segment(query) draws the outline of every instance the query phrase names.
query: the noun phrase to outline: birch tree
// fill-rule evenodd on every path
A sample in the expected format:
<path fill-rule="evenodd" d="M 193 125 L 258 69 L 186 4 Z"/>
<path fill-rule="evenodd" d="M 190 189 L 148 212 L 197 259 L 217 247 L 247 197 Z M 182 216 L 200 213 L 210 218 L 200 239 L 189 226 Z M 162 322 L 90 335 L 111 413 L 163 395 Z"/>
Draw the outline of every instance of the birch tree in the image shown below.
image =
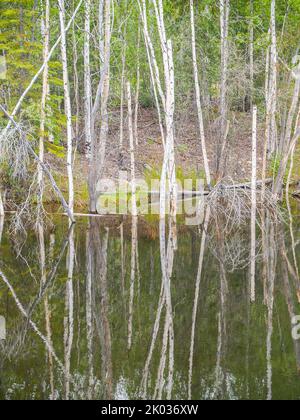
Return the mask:
<path fill-rule="evenodd" d="M 4 205 L 3 203 L 2 192 L 0 188 L 0 216 L 1 218 L 4 217 L 5 214 L 4 209 Z"/>
<path fill-rule="evenodd" d="M 197 105 L 199 125 L 200 136 L 202 151 L 203 158 L 207 184 L 210 186 L 211 184 L 211 178 L 206 146 L 205 134 L 204 125 L 201 98 L 199 80 L 197 60 L 196 43 L 195 29 L 194 6 L 194 1 L 190 0 L 191 25 L 192 43 L 193 64 L 195 84 L 196 101 Z"/>
<path fill-rule="evenodd" d="M 85 143 L 86 155 L 89 161 L 91 159 L 92 139 L 92 90 L 91 81 L 90 58 L 90 30 L 91 30 L 90 26 L 91 0 L 85 0 L 85 25 L 84 48 L 84 93 L 85 115 Z"/>
<path fill-rule="evenodd" d="M 135 146 L 133 128 L 133 121 L 132 104 L 131 87 L 130 82 L 127 82 L 127 90 L 128 112 L 128 123 L 129 145 L 130 149 L 131 171 L 131 191 L 132 195 L 131 202 L 132 203 L 131 208 L 131 213 L 134 217 L 137 216 L 136 193 L 135 167 L 135 152 L 134 148 Z"/>
<path fill-rule="evenodd" d="M 251 300 L 253 303 L 255 300 L 255 281 L 256 259 L 256 223 L 257 201 L 257 190 L 256 192 L 257 184 L 257 107 L 254 106 L 253 109 L 252 138 L 252 172 L 251 195 L 251 237 L 250 276 Z"/>
<path fill-rule="evenodd" d="M 272 0 L 271 5 L 271 58 L 270 81 L 270 85 L 269 87 L 270 91 L 269 95 L 270 107 L 270 124 L 269 141 L 269 145 L 270 153 L 275 153 L 277 150 L 277 129 L 276 122 L 277 100 L 277 64 L 278 60 L 277 47 L 276 20 L 276 0 Z"/>
<path fill-rule="evenodd" d="M 73 143 L 72 120 L 71 101 L 70 97 L 69 76 L 68 72 L 67 51 L 67 45 L 65 23 L 65 4 L 64 0 L 58 0 L 61 32 L 61 50 L 63 73 L 64 94 L 65 104 L 65 111 L 67 122 L 67 170 L 68 176 L 69 198 L 69 207 L 72 214 L 74 210 L 74 196 L 73 173 Z"/>
<path fill-rule="evenodd" d="M 223 177 L 225 168 L 225 151 L 228 133 L 227 108 L 227 89 L 228 71 L 229 49 L 229 26 L 230 4 L 230 0 L 220 0 L 220 17 L 221 39 L 221 80 L 220 87 L 221 91 L 220 102 L 221 126 L 220 134 L 221 136 L 221 140 L 218 147 L 217 158 L 217 176 L 219 180 Z"/>
<path fill-rule="evenodd" d="M 126 45 L 127 25 L 127 19 L 124 25 L 124 29 L 122 35 L 123 38 L 122 43 L 122 57 L 121 59 L 122 63 L 121 84 L 121 90 L 120 109 L 120 150 L 123 146 L 124 132 L 124 103 L 125 81 L 126 59 L 127 43 Z M 126 3 L 126 10 L 127 8 L 127 1 Z"/>
<path fill-rule="evenodd" d="M 251 17 L 250 15 L 250 20 L 249 37 L 250 35 L 249 43 L 250 73 L 250 97 L 251 107 L 253 103 L 254 85 L 254 25 L 253 21 L 254 17 L 254 5 L 253 0 L 250 0 L 250 11 Z"/>
<path fill-rule="evenodd" d="M 93 106 L 92 117 L 92 125 L 94 127 L 97 114 L 100 109 L 100 132 L 98 141 L 93 141 L 92 148 L 91 161 L 89 173 L 90 210 L 92 213 L 96 213 L 97 185 L 103 174 L 109 124 L 108 107 L 108 103 L 110 88 L 110 65 L 111 43 L 111 0 L 107 0 L 104 5 L 105 6 L 99 8 L 99 21 L 102 21 L 103 14 L 104 12 L 104 35 L 103 58 L 103 64 L 100 70 L 101 75 L 96 94 Z"/>
<path fill-rule="evenodd" d="M 45 0 L 45 9 L 44 16 L 42 20 L 42 35 L 44 40 L 43 53 L 43 61 L 46 62 L 43 73 L 43 79 L 42 94 L 41 105 L 40 128 L 39 151 L 39 158 L 41 162 L 44 162 L 44 149 L 45 133 L 46 111 L 46 103 L 49 90 L 48 77 L 49 70 L 49 66 L 47 61 L 49 53 L 50 33 L 50 0 Z M 39 195 L 40 205 L 42 204 L 43 196 L 43 169 L 39 164 L 38 169 L 38 177 Z"/>
<path fill-rule="evenodd" d="M 270 50 L 267 51 L 266 83 L 266 122 L 265 137 L 264 160 L 270 158 L 272 154 L 277 151 L 277 130 L 276 121 L 277 99 L 277 46 L 276 23 L 276 0 L 271 0 L 271 16 L 270 29 L 271 43 Z M 264 162 L 263 176 L 265 176 L 265 169 L 266 163 Z"/>

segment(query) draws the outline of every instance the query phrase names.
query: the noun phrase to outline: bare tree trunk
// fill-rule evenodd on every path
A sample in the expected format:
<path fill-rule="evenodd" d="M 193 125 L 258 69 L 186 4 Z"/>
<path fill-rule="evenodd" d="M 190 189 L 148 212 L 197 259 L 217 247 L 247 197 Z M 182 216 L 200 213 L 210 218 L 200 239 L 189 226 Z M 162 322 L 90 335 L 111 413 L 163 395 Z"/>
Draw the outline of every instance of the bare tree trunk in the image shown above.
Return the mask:
<path fill-rule="evenodd" d="M 276 123 L 277 101 L 277 45 L 276 22 L 276 0 L 272 0 L 271 5 L 271 51 L 270 74 L 269 97 L 269 113 L 270 117 L 268 133 L 268 140 L 269 156 L 273 153 L 277 152 L 277 127 Z"/>
<path fill-rule="evenodd" d="M 165 149 L 165 135 L 162 120 L 161 105 L 162 103 L 163 110 L 165 110 L 165 99 L 160 80 L 160 76 L 156 58 L 154 49 L 151 40 L 148 29 L 147 18 L 147 13 L 146 4 L 145 0 L 137 0 L 139 5 L 141 20 L 142 18 L 144 37 L 145 43 L 150 72 L 151 79 L 155 101 L 159 122 L 159 123 L 163 145 Z M 161 104 L 160 103 L 159 99 L 161 100 Z"/>
<path fill-rule="evenodd" d="M 221 125 L 221 139 L 219 143 L 217 155 L 217 178 L 222 179 L 224 175 L 225 167 L 225 152 L 227 140 L 228 132 L 228 128 L 227 115 L 228 111 L 227 102 L 227 87 L 228 71 L 229 49 L 229 44 L 228 40 L 229 32 L 229 24 L 230 4 L 230 0 L 220 0 L 220 15 L 221 37 L 221 94 L 220 103 Z"/>
<path fill-rule="evenodd" d="M 251 15 L 250 20 L 251 18 L 250 25 L 250 39 L 249 46 L 250 66 L 250 94 L 251 108 L 253 105 L 254 85 L 254 22 L 253 24 L 254 16 L 254 5 L 253 1 L 255 0 L 250 0 L 250 11 Z"/>
<path fill-rule="evenodd" d="M 137 55 L 137 74 L 136 72 L 137 77 L 136 86 L 135 103 L 134 124 L 134 130 L 135 142 L 138 147 L 139 142 L 138 135 L 138 120 L 139 102 L 140 82 L 140 51 L 141 31 L 140 21 L 139 19 L 138 34 Z"/>
<path fill-rule="evenodd" d="M 104 163 L 105 159 L 107 138 L 108 134 L 108 125 L 109 121 L 108 114 L 108 104 L 110 85 L 110 59 L 111 45 L 110 47 L 111 39 L 111 0 L 107 0 L 105 3 L 104 12 L 104 22 L 105 26 L 104 35 L 104 58 L 103 67 L 101 73 L 101 78 L 95 100 L 93 110 L 93 125 L 95 121 L 95 115 L 98 108 L 98 104 L 100 104 L 101 121 L 100 122 L 100 131 L 99 142 L 92 147 L 92 161 L 90 167 L 89 181 L 90 201 L 90 211 L 95 214 L 96 210 L 96 196 L 97 192 L 96 190 L 97 184 L 103 174 Z"/>
<path fill-rule="evenodd" d="M 65 110 L 67 121 L 67 166 L 69 193 L 69 209 L 73 215 L 74 209 L 74 196 L 73 173 L 73 142 L 72 119 L 71 102 L 70 98 L 69 79 L 68 69 L 67 54 L 66 29 L 65 31 L 65 5 L 64 0 L 58 0 L 61 31 L 61 49 L 63 72 L 64 93 L 65 101 Z"/>
<path fill-rule="evenodd" d="M 126 42 L 127 28 L 127 20 L 124 25 L 123 39 L 122 52 L 122 64 L 121 85 L 121 90 L 120 111 L 120 151 L 122 152 L 123 143 L 124 137 L 124 103 L 125 81 L 126 59 L 126 54 L 127 46 Z"/>
<path fill-rule="evenodd" d="M 198 113 L 199 127 L 201 143 L 203 159 L 207 183 L 209 187 L 211 184 L 211 178 L 209 165 L 206 147 L 205 132 L 204 127 L 202 107 L 201 102 L 201 98 L 199 80 L 197 60 L 196 45 L 195 27 L 194 8 L 194 1 L 190 0 L 191 25 L 192 39 L 193 66 L 194 71 L 195 87 L 197 107 Z"/>
<path fill-rule="evenodd" d="M 128 128 L 130 144 L 129 143 L 130 148 L 131 170 L 131 190 L 132 196 L 131 200 L 132 204 L 131 207 L 131 213 L 133 216 L 137 216 L 136 195 L 136 191 L 135 168 L 135 160 L 134 141 L 133 126 L 132 103 L 131 89 L 130 82 L 128 82 L 127 85 L 127 90 L 128 112 Z"/>
<path fill-rule="evenodd" d="M 5 215 L 3 200 L 2 196 L 2 192 L 0 189 L 0 217 L 4 217 Z"/>
<path fill-rule="evenodd" d="M 90 24 L 91 4 L 91 0 L 85 0 L 85 26 L 84 49 L 84 93 L 85 115 L 85 145 L 86 155 L 89 161 L 91 159 L 92 143 L 92 89 L 91 82 L 90 59 Z"/>
<path fill-rule="evenodd" d="M 72 29 L 73 53 L 73 70 L 74 74 L 73 78 L 74 88 L 74 97 L 76 109 L 76 114 L 75 133 L 75 137 L 77 142 L 79 141 L 80 119 L 80 98 L 79 85 L 78 64 L 78 52 L 76 34 L 75 27 L 75 23 L 73 20 Z M 75 7 L 74 0 L 73 1 L 73 10 Z"/>
<path fill-rule="evenodd" d="M 1 244 L 2 238 L 4 226 L 4 216 L 1 216 L 0 214 L 0 246 Z"/>
<path fill-rule="evenodd" d="M 44 68 L 43 77 L 42 97 L 41 104 L 40 130 L 39 149 L 39 158 L 41 162 L 44 162 L 44 149 L 45 133 L 46 111 L 46 103 L 49 89 L 48 80 L 49 67 L 47 63 Z M 42 19 L 42 34 L 44 42 L 43 51 L 43 61 L 47 62 L 49 53 L 50 33 L 50 0 L 45 0 L 45 13 Z M 38 177 L 39 195 L 38 199 L 39 201 L 39 205 L 42 205 L 43 199 L 43 171 L 42 167 L 38 164 Z"/>
<path fill-rule="evenodd" d="M 251 292 L 251 301 L 254 302 L 256 293 L 255 288 L 256 257 L 256 222 L 257 200 L 256 192 L 257 180 L 257 108 L 256 105 L 253 109 L 253 117 L 252 140 L 252 175 L 251 198 L 251 260 L 250 276 Z"/>

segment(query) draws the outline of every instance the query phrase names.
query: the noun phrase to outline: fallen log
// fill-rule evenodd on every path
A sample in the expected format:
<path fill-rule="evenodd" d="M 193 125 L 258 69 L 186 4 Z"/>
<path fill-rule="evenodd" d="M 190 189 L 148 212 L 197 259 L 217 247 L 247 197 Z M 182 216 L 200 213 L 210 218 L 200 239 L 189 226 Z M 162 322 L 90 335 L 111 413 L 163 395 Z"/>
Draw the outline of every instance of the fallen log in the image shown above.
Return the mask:
<path fill-rule="evenodd" d="M 178 194 L 180 196 L 190 196 L 194 197 L 201 196 L 208 196 L 212 192 L 214 188 L 210 190 L 198 191 L 187 190 L 179 191 Z M 219 188 L 226 190 L 245 189 L 251 189 L 251 181 L 246 183 L 236 184 L 230 185 L 222 184 L 218 184 Z M 137 195 L 146 195 L 151 196 L 160 195 L 160 191 L 155 190 L 153 191 L 137 191 Z M 106 192 L 100 192 L 99 196 L 111 196 L 115 195 L 117 196 L 120 192 L 113 191 L 115 192 L 104 191 Z M 273 180 L 274 179 L 270 178 L 265 180 L 265 184 L 268 185 L 272 184 Z M 263 186 L 263 181 L 260 179 L 257 183 L 257 187 Z M 122 194 L 121 190 L 120 194 Z"/>

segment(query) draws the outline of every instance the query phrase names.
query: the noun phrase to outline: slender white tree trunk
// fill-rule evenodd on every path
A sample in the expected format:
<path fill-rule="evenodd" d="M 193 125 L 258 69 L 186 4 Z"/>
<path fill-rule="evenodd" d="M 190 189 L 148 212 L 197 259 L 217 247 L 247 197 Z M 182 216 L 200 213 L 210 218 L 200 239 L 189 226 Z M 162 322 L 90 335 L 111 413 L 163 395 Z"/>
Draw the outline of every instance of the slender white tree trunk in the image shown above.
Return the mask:
<path fill-rule="evenodd" d="M 2 196 L 2 192 L 0 189 L 0 217 L 4 217 L 5 214 L 3 200 Z"/>
<path fill-rule="evenodd" d="M 124 136 L 124 103 L 125 81 L 126 59 L 127 43 L 126 45 L 127 26 L 127 22 L 125 22 L 124 26 L 125 24 L 123 35 L 122 56 L 122 64 L 121 85 L 121 90 L 120 111 L 120 150 L 121 150 L 123 146 Z"/>
<path fill-rule="evenodd" d="M 1 216 L 0 214 L 0 246 L 1 244 L 2 238 L 4 226 L 4 216 Z"/>
<path fill-rule="evenodd" d="M 250 35 L 249 49 L 250 63 L 250 97 L 251 107 L 253 104 L 254 84 L 254 22 L 253 24 L 254 16 L 254 5 L 253 0 L 250 0 L 250 11 L 251 15 L 250 20 L 251 18 L 250 25 L 250 31 L 249 29 Z"/>
<path fill-rule="evenodd" d="M 92 161 L 90 167 L 89 180 L 90 202 L 90 212 L 96 212 L 96 187 L 103 174 L 109 125 L 108 107 L 108 103 L 110 87 L 110 69 L 111 39 L 111 0 L 106 0 L 104 7 L 104 10 L 101 6 L 99 9 L 99 19 L 103 19 L 101 13 L 104 12 L 104 23 L 105 27 L 104 32 L 104 36 L 103 65 L 101 69 L 101 79 L 99 83 L 93 108 L 93 113 L 92 117 L 94 126 L 96 114 L 100 106 L 100 130 L 99 141 L 96 142 L 92 149 Z"/>
<path fill-rule="evenodd" d="M 262 201 L 264 201 L 265 197 L 266 186 L 265 183 L 267 167 L 268 153 L 269 142 L 270 132 L 270 115 L 271 111 L 270 98 L 270 47 L 268 47 L 266 53 L 266 58 L 265 81 L 265 93 L 266 115 L 265 133 L 264 144 L 263 154 L 262 177 Z M 269 37 L 271 32 L 269 28 Z"/>
<path fill-rule="evenodd" d="M 269 135 L 269 148 L 270 154 L 277 152 L 277 127 L 276 123 L 277 101 L 277 64 L 278 60 L 277 51 L 277 45 L 276 22 L 276 0 L 272 0 L 271 5 L 271 64 L 270 74 L 269 99 L 270 124 Z"/>
<path fill-rule="evenodd" d="M 91 82 L 90 59 L 90 24 L 91 4 L 91 0 L 85 0 L 85 26 L 84 49 L 84 93 L 85 115 L 85 143 L 86 155 L 89 161 L 91 159 L 92 143 L 92 89 Z"/>
<path fill-rule="evenodd" d="M 251 301 L 254 302 L 256 293 L 255 282 L 256 260 L 256 222 L 257 200 L 257 193 L 256 189 L 257 181 L 257 109 L 256 105 L 253 109 L 253 114 L 252 137 L 252 173 L 251 196 L 251 262 L 250 273 L 251 295 Z"/>
<path fill-rule="evenodd" d="M 192 41 L 193 64 L 195 84 L 196 99 L 198 114 L 199 126 L 202 151 L 203 158 L 207 184 L 210 186 L 211 184 L 211 178 L 209 165 L 206 147 L 205 133 L 204 126 L 201 99 L 199 80 L 197 60 L 196 45 L 195 27 L 194 8 L 194 1 L 190 0 L 191 23 Z"/>
<path fill-rule="evenodd" d="M 78 50 L 77 46 L 78 40 L 76 36 L 76 30 L 75 23 L 73 20 L 72 29 L 72 33 L 73 55 L 73 70 L 74 74 L 73 78 L 74 88 L 74 97 L 76 108 L 76 114 L 75 133 L 75 137 L 78 142 L 79 137 L 80 125 L 80 93 L 79 89 L 80 89 L 79 83 L 78 64 L 79 58 L 78 54 Z M 75 8 L 74 1 L 74 0 L 73 1 L 73 8 Z"/>
<path fill-rule="evenodd" d="M 221 138 L 218 153 L 217 176 L 220 180 L 224 176 L 225 164 L 225 159 L 224 155 L 226 147 L 227 138 L 228 134 L 227 111 L 227 88 L 228 72 L 229 50 L 229 42 L 228 38 L 229 34 L 229 24 L 230 4 L 230 0 L 220 0 L 220 16 L 221 38 L 221 92 L 220 103 L 221 125 L 221 132 L 220 130 Z"/>
<path fill-rule="evenodd" d="M 45 134 L 46 112 L 46 105 L 49 88 L 48 80 L 49 68 L 47 60 L 49 54 L 50 32 L 50 0 L 45 0 L 45 9 L 44 16 L 42 20 L 42 33 L 44 42 L 43 51 L 43 61 L 46 62 L 43 73 L 43 83 L 42 92 L 40 126 L 39 153 L 39 158 L 41 162 L 44 162 L 44 146 Z M 42 165 L 38 165 L 38 175 L 39 197 L 39 204 L 42 205 L 43 197 L 43 170 L 41 166 Z"/>
<path fill-rule="evenodd" d="M 135 142 L 138 147 L 139 142 L 138 133 L 138 119 L 139 103 L 140 83 L 140 49 L 141 31 L 140 22 L 139 20 L 138 33 L 137 56 L 137 71 L 136 75 L 137 79 L 136 86 L 135 103 L 134 124 L 134 130 Z"/>
<path fill-rule="evenodd" d="M 67 170 L 68 174 L 69 194 L 69 207 L 72 214 L 74 210 L 74 196 L 73 173 L 73 147 L 72 116 L 69 83 L 68 65 L 67 58 L 67 46 L 65 26 L 65 5 L 64 0 L 58 0 L 60 21 L 61 33 L 61 51 L 63 71 L 64 96 L 65 100 L 65 110 L 67 121 Z"/>
<path fill-rule="evenodd" d="M 159 72 L 156 59 L 155 54 L 148 30 L 147 17 L 147 12 L 145 0 L 142 0 L 142 4 L 139 0 L 137 0 L 139 5 L 141 20 L 142 20 L 144 37 L 147 55 L 150 72 L 151 79 L 155 102 L 158 115 L 159 125 L 160 127 L 162 142 L 165 149 L 165 136 L 162 119 L 161 106 L 159 100 L 160 97 L 164 109 L 165 105 L 165 100 L 161 85 L 159 76 Z"/>
<path fill-rule="evenodd" d="M 137 216 L 136 193 L 135 167 L 135 158 L 134 141 L 133 124 L 132 101 L 131 90 L 131 86 L 129 81 L 127 84 L 127 90 L 128 112 L 128 127 L 130 146 L 131 169 L 131 188 L 132 196 L 131 200 L 132 204 L 131 214 L 134 216 Z"/>

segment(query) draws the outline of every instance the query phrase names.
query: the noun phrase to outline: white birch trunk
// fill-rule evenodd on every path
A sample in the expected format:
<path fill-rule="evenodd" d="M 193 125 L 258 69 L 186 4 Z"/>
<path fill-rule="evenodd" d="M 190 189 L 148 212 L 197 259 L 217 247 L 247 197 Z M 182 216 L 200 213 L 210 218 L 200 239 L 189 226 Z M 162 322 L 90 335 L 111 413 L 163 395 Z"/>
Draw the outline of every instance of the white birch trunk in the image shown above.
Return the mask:
<path fill-rule="evenodd" d="M 0 189 L 0 217 L 4 217 L 5 216 L 4 205 L 2 196 L 2 192 Z"/>
<path fill-rule="evenodd" d="M 41 104 L 40 130 L 39 147 L 39 158 L 41 162 L 44 162 L 44 146 L 45 136 L 46 110 L 46 105 L 49 89 L 48 78 L 49 68 L 47 60 L 49 54 L 50 32 L 50 0 L 45 0 L 45 15 L 42 20 L 42 28 L 44 44 L 43 49 L 43 61 L 47 63 L 44 68 L 43 75 L 42 97 Z M 43 197 L 43 170 L 41 166 L 42 165 L 38 165 L 38 175 L 39 197 L 39 204 L 42 205 Z"/>
<path fill-rule="evenodd" d="M 124 103 L 125 81 L 126 59 L 127 46 L 126 42 L 127 28 L 127 20 L 124 24 L 124 30 L 122 36 L 123 36 L 122 55 L 122 64 L 121 85 L 121 90 L 120 111 L 120 150 L 121 150 L 123 146 L 124 134 Z M 126 9 L 127 7 L 127 1 L 126 3 Z"/>
<path fill-rule="evenodd" d="M 0 214 L 0 246 L 1 244 L 2 238 L 4 226 L 4 220 L 5 220 L 4 216 L 1 216 Z"/>
<path fill-rule="evenodd" d="M 257 108 L 256 105 L 253 109 L 253 115 L 252 138 L 252 173 L 251 196 L 251 262 L 250 273 L 251 295 L 251 301 L 255 303 L 255 296 L 256 292 L 255 283 L 256 261 L 256 222 L 257 200 L 257 193 L 256 189 L 257 181 Z"/>
<path fill-rule="evenodd" d="M 221 38 L 221 92 L 220 103 L 221 125 L 221 138 L 220 143 L 218 149 L 218 155 L 217 176 L 220 180 L 224 175 L 225 166 L 224 157 L 228 133 L 227 114 L 227 88 L 228 70 L 229 48 L 228 36 L 229 34 L 229 22 L 230 4 L 230 0 L 220 0 L 220 16 Z"/>
<path fill-rule="evenodd" d="M 269 144 L 269 149 L 271 154 L 277 152 L 277 128 L 276 123 L 277 101 L 277 63 L 278 59 L 277 54 L 277 45 L 276 22 L 276 0 L 272 0 L 271 5 L 271 52 L 270 91 L 269 95 L 270 107 L 270 121 Z"/>
<path fill-rule="evenodd" d="M 58 0 L 61 32 L 61 50 L 63 73 L 64 94 L 65 102 L 65 110 L 67 121 L 67 170 L 68 176 L 69 198 L 69 205 L 70 211 L 73 215 L 74 209 L 74 196 L 73 173 L 73 144 L 72 140 L 73 136 L 72 127 L 72 116 L 69 83 L 68 65 L 67 58 L 67 49 L 65 25 L 65 5 L 64 0 Z"/>
<path fill-rule="evenodd" d="M 100 133 L 99 140 L 92 151 L 92 161 L 90 167 L 89 180 L 90 202 L 90 211 L 94 213 L 96 212 L 96 188 L 98 181 L 102 178 L 105 159 L 107 138 L 109 125 L 108 108 L 108 103 L 110 87 L 110 69 L 111 37 L 111 0 L 107 0 L 104 7 L 104 22 L 105 26 L 104 35 L 104 61 L 101 70 L 101 79 L 99 83 L 93 108 L 93 125 L 99 106 L 100 108 Z M 100 7 L 99 12 L 103 11 Z"/>
<path fill-rule="evenodd" d="M 127 84 L 127 90 L 128 112 L 128 124 L 129 144 L 130 148 L 131 170 L 131 190 L 132 194 L 131 203 L 132 203 L 131 208 L 131 212 L 132 216 L 137 216 L 136 193 L 135 167 L 135 156 L 134 143 L 133 124 L 132 105 L 131 86 L 129 81 Z"/>
<path fill-rule="evenodd" d="M 211 184 L 211 178 L 209 165 L 206 147 L 205 133 L 204 126 L 201 99 L 199 80 L 198 67 L 197 63 L 196 42 L 195 29 L 194 6 L 194 1 L 190 0 L 191 23 L 192 41 L 193 66 L 194 72 L 196 98 L 196 100 L 198 113 L 199 127 L 202 152 L 207 183 L 209 187 Z"/>
<path fill-rule="evenodd" d="M 138 147 L 139 142 L 138 133 L 138 120 L 139 102 L 140 82 L 140 46 L 141 30 L 140 23 L 139 21 L 138 34 L 137 55 L 137 77 L 136 88 L 135 103 L 134 124 L 134 130 L 135 142 Z"/>
<path fill-rule="evenodd" d="M 90 59 L 90 26 L 91 0 L 85 0 L 85 26 L 84 49 L 84 94 L 85 116 L 85 143 L 86 155 L 89 161 L 91 159 L 92 143 L 92 89 L 91 82 Z"/>
<path fill-rule="evenodd" d="M 250 20 L 251 18 L 250 27 L 250 39 L 249 46 L 250 66 L 250 95 L 251 107 L 253 104 L 254 84 L 254 25 L 253 21 L 254 17 L 254 5 L 253 0 L 250 0 L 250 11 L 251 15 Z"/>

